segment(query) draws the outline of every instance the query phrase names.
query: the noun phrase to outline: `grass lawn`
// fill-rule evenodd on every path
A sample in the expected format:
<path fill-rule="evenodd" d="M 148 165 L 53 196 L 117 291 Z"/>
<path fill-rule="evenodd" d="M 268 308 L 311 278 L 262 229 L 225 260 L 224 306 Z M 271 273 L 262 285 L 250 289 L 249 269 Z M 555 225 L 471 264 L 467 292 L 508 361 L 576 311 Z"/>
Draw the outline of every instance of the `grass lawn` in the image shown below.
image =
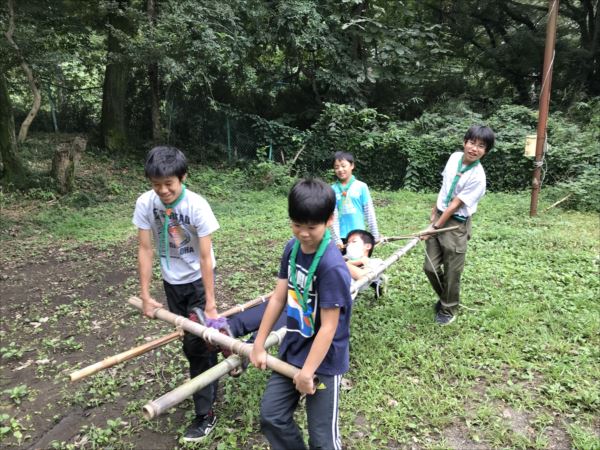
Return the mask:
<path fill-rule="evenodd" d="M 434 294 L 422 270 L 424 245 L 420 244 L 389 269 L 390 283 L 387 295 L 376 301 L 369 292 L 359 295 L 353 314 L 350 370 L 344 378 L 340 425 L 346 449 L 414 448 L 563 448 L 600 449 L 600 227 L 598 215 L 552 209 L 534 218 L 529 218 L 529 192 L 514 194 L 488 193 L 475 216 L 462 287 L 461 311 L 455 323 L 443 328 L 433 323 Z M 40 188 L 23 196 L 0 192 L 3 212 L 1 235 L 3 275 L 11 277 L 26 254 L 42 260 L 53 249 L 85 248 L 96 254 L 126 246 L 127 257 L 113 259 L 117 269 L 133 274 L 116 286 L 108 286 L 120 318 L 132 308 L 124 304 L 127 297 L 137 293 L 135 275 L 135 231 L 130 221 L 136 197 L 148 188 L 140 167 L 106 158 L 86 156 L 79 174 L 78 192 L 60 199 Z M 187 187 L 206 196 L 222 227 L 213 235 L 219 274 L 217 286 L 220 301 L 227 304 L 242 303 L 268 291 L 273 287 L 281 250 L 291 234 L 286 215 L 286 196 L 282 191 L 247 191 L 239 171 L 220 172 L 194 166 Z M 189 400 L 163 417 L 148 422 L 141 418 L 140 406 L 147 400 L 158 397 L 184 380 L 180 354 L 175 346 L 163 351 L 145 358 L 145 369 L 132 362 L 115 371 L 63 390 L 57 402 L 63 412 L 80 406 L 88 411 L 111 404 L 118 405 L 96 425 L 80 428 L 78 438 L 54 441 L 54 448 L 142 448 L 138 437 L 148 433 L 172 434 L 172 449 L 181 430 L 192 412 Z M 205 443 L 188 448 L 245 449 L 267 447 L 258 430 L 258 407 L 267 374 L 251 368 L 240 379 L 224 378 L 218 407 L 219 425 Z M 0 406 L 2 444 L 12 448 L 39 438 L 31 424 L 33 400 L 27 398 L 27 390 L 9 376 L 24 359 L 13 322 L 4 317 L 1 330 L 3 388 Z M 385 235 L 406 234 L 424 228 L 435 193 L 374 192 L 380 230 Z M 51 356 L 59 368 L 35 374 L 41 382 L 62 383 L 70 371 L 135 345 L 113 337 L 121 345 L 89 349 L 85 343 L 54 349 Z M 44 330 L 44 337 L 80 341 L 94 329 L 81 328 L 81 334 L 66 336 L 60 327 Z M 131 326 L 157 331 L 158 323 L 147 324 L 137 315 L 128 315 L 118 331 Z M 142 387 L 131 388 L 131 373 L 162 372 Z M 93 319 L 101 320 L 103 312 L 82 294 L 80 307 L 94 309 Z M 376 251 L 384 258 L 404 244 L 390 242 Z M 58 315 L 49 294 L 44 316 Z M 131 397 L 110 395 L 126 385 L 131 389 Z M 91 256 L 80 261 L 81 271 L 93 262 Z M 96 389 L 95 402 L 89 400 L 90 388 Z M 44 387 L 38 387 L 35 396 L 44 396 Z M 540 211 L 544 208 L 543 190 Z"/>

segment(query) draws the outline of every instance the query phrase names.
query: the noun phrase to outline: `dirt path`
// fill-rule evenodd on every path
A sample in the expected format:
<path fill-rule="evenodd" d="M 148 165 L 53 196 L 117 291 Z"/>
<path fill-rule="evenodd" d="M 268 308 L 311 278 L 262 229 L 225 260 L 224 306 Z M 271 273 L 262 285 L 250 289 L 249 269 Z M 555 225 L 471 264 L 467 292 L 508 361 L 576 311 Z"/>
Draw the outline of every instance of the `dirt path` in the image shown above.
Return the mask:
<path fill-rule="evenodd" d="M 176 434 L 165 434 L 141 429 L 141 405 L 154 396 L 150 382 L 157 379 L 153 363 L 161 354 L 148 355 L 78 383 L 72 383 L 67 379 L 70 372 L 150 339 L 173 331 L 165 324 L 143 320 L 125 301 L 129 296 L 137 293 L 135 241 L 130 241 L 120 248 L 97 248 L 88 244 L 70 248 L 48 247 L 41 249 L 19 247 L 15 241 L 4 241 L 0 267 L 0 315 L 1 319 L 0 334 L 2 351 L 0 389 L 1 393 L 0 415 L 4 415 L 3 425 L 11 429 L 2 436 L 2 446 L 28 448 L 50 448 L 53 441 L 83 446 L 92 434 L 100 445 L 109 445 L 112 438 L 118 438 L 121 446 L 143 449 L 176 447 Z M 182 412 L 178 411 L 168 417 L 171 422 L 185 421 Z M 107 421 L 126 416 L 130 422 L 111 426 Z M 178 343 L 169 344 L 170 351 L 178 354 Z M 93 425 L 104 430 L 91 434 L 89 428 Z M 181 361 L 181 377 L 185 376 L 185 364 Z M 116 429 L 129 431 L 125 437 Z"/>

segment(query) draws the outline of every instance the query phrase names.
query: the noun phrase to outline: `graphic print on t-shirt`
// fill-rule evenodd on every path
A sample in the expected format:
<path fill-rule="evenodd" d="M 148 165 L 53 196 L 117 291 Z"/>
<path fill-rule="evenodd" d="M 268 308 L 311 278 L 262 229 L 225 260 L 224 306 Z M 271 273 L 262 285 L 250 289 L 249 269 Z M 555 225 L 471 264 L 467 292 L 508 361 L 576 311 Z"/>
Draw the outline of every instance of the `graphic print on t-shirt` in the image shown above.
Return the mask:
<path fill-rule="evenodd" d="M 164 238 L 162 235 L 164 227 L 160 220 L 169 220 L 168 226 L 169 240 L 169 256 L 172 258 L 181 258 L 186 260 L 185 255 L 193 254 L 195 252 L 193 246 L 191 245 L 192 233 L 189 227 L 190 219 L 186 216 L 172 212 L 168 219 L 165 212 L 161 210 L 160 214 L 155 214 L 155 219 L 158 223 L 159 237 L 159 242 L 164 242 Z M 161 257 L 166 257 L 164 245 L 160 245 L 160 253 Z M 190 261 L 194 262 L 194 257 Z"/>
<path fill-rule="evenodd" d="M 306 338 L 313 336 L 314 332 L 314 328 L 309 317 L 312 317 L 312 323 L 314 324 L 316 313 L 315 300 L 315 296 L 312 292 L 312 282 L 309 290 L 310 294 L 307 301 L 307 312 L 304 311 L 295 291 L 294 287 L 288 284 L 287 309 L 288 323 L 288 332 L 297 332 Z M 306 271 L 302 268 L 298 266 L 297 275 L 297 283 L 302 294 L 306 281 Z"/>

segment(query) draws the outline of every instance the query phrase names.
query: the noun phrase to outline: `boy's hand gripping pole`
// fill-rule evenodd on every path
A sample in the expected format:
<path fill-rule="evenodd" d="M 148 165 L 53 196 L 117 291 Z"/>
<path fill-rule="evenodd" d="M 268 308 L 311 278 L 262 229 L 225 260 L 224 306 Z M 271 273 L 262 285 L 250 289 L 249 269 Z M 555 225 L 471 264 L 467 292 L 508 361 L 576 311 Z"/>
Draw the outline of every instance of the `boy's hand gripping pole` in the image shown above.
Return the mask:
<path fill-rule="evenodd" d="M 249 357 L 252 350 L 252 345 L 224 335 L 214 328 L 209 328 L 182 316 L 173 313 L 163 308 L 156 308 L 154 312 L 154 317 L 161 320 L 172 324 L 190 333 L 200 337 L 207 342 L 242 356 Z M 267 367 L 276 372 L 289 378 L 293 378 L 300 370 L 300 369 L 273 356 L 267 354 Z M 130 297 L 127 302 L 142 311 L 142 300 L 136 297 Z M 314 381 L 318 384 L 316 377 Z"/>

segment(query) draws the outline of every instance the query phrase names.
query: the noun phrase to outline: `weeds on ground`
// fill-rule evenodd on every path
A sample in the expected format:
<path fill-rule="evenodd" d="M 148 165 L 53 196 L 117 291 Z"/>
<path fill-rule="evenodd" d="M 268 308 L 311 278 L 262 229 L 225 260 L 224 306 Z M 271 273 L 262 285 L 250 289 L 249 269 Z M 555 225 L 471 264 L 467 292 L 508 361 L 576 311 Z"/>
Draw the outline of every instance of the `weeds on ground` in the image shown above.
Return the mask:
<path fill-rule="evenodd" d="M 340 422 L 346 448 L 375 449 L 387 447 L 456 448 L 478 445 L 494 448 L 547 448 L 555 444 L 557 430 L 565 436 L 563 444 L 577 448 L 599 448 L 600 372 L 600 299 L 598 216 L 553 209 L 535 218 L 528 218 L 529 194 L 489 194 L 484 199 L 475 218 L 463 280 L 460 316 L 451 326 L 440 328 L 433 323 L 434 295 L 422 271 L 423 245 L 416 247 L 389 269 L 390 283 L 387 295 L 375 301 L 368 292 L 360 295 L 354 308 L 351 335 L 351 370 L 344 376 Z M 222 227 L 213 235 L 217 264 L 218 289 L 232 303 L 241 303 L 273 289 L 283 245 L 291 237 L 284 194 L 244 189 L 240 172 L 222 173 L 193 167 L 189 188 L 206 196 Z M 116 161 L 84 159 L 90 179 L 81 185 L 81 193 L 68 198 L 4 198 L 10 205 L 22 205 L 28 214 L 21 217 L 11 216 L 1 232 L 12 253 L 11 231 L 20 235 L 34 254 L 52 245 L 69 246 L 93 245 L 94 252 L 128 244 L 135 233 L 130 221 L 136 196 L 148 188 L 139 169 L 127 169 Z M 177 437 L 191 418 L 191 404 L 188 400 L 154 421 L 140 419 L 140 405 L 186 381 L 179 345 L 171 345 L 110 373 L 98 374 L 73 391 L 64 389 L 62 404 L 92 409 L 115 404 L 128 395 L 136 395 L 123 405 L 122 420 L 109 416 L 106 425 L 82 429 L 77 442 L 55 442 L 54 448 L 74 448 L 75 444 L 110 446 L 119 438 L 124 446 L 133 446 L 138 433 L 153 432 Z M 239 378 L 223 378 L 218 406 L 219 425 L 203 444 L 203 448 L 234 449 L 267 448 L 259 432 L 258 407 L 268 374 L 250 368 Z M 115 302 L 99 316 L 92 301 L 75 296 L 54 311 L 61 320 L 81 321 L 77 328 L 85 332 L 108 321 L 117 333 L 97 347 L 105 355 L 127 344 L 117 339 L 120 327 L 140 326 L 140 333 L 160 333 L 160 324 L 144 322 L 122 305 L 125 296 L 135 291 L 137 280 L 131 279 L 117 289 L 106 287 Z M 375 192 L 374 197 L 380 228 L 384 235 L 400 235 L 424 229 L 435 194 Z M 78 347 L 79 337 L 63 337 L 56 317 L 49 317 L 40 342 L 43 357 L 59 358 L 91 350 Z M 8 325 L 3 329 L 2 364 L 20 361 L 28 349 L 10 337 L 17 331 Z M 2 439 L 21 444 L 21 412 L 2 416 Z M 376 256 L 385 258 L 404 244 L 400 242 L 379 248 Z M 81 265 L 90 268 L 89 278 L 97 276 L 88 257 L 83 257 Z M 118 267 L 131 261 L 114 261 Z"/>

